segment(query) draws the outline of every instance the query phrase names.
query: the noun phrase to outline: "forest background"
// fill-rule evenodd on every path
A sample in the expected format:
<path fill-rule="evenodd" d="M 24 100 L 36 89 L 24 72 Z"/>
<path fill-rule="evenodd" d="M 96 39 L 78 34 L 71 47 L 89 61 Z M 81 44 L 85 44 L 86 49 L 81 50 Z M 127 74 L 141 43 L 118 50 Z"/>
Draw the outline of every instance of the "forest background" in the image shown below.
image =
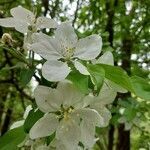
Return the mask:
<path fill-rule="evenodd" d="M 70 20 L 74 27 L 80 38 L 96 33 L 101 35 L 103 40 L 103 51 L 112 51 L 115 59 L 115 66 L 121 66 L 130 75 L 136 75 L 143 78 L 148 82 L 150 77 L 149 73 L 150 67 L 150 40 L 149 42 L 150 34 L 150 8 L 149 10 L 150 0 L 77 0 L 0 0 L 0 17 L 2 18 L 10 16 L 9 10 L 14 7 L 20 5 L 32 11 L 36 10 L 38 15 L 42 15 L 53 18 L 57 21 L 63 21 Z M 96 150 L 110 150 L 114 149 L 119 150 L 150 150 L 150 102 L 144 99 L 141 99 L 136 96 L 129 93 L 124 94 L 118 94 L 118 95 L 111 109 L 112 115 L 109 127 L 97 131 L 98 135 L 100 138 L 95 147 Z M 33 97 L 33 88 L 41 81 L 36 74 L 32 74 L 34 70 L 28 70 L 22 66 L 19 60 L 14 57 L 6 51 L 0 48 L 0 132 L 2 136 L 5 132 L 6 133 L 12 123 L 22 118 L 25 108 L 34 101 Z M 16 42 L 16 45 L 21 46 L 23 39 L 22 33 L 14 32 L 14 29 L 0 27 L 0 38 L 6 32 L 10 34 Z M 123 124 L 119 121 L 121 117 L 125 118 Z M 44 31 L 48 34 L 52 33 L 48 30 Z M 31 76 L 33 79 L 29 83 Z M 47 82 L 44 78 L 42 82 Z M 122 110 L 126 112 L 122 114 Z"/>

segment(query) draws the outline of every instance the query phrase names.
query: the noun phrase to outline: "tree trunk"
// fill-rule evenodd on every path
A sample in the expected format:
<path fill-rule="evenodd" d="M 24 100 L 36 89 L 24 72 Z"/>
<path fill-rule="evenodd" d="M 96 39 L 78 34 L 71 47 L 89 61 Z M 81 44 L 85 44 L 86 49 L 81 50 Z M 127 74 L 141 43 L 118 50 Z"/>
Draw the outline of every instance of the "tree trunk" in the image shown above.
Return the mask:
<path fill-rule="evenodd" d="M 108 17 L 106 28 L 106 30 L 109 34 L 108 40 L 110 44 L 110 45 L 113 49 L 114 30 L 114 21 L 113 21 L 114 19 L 115 9 L 118 5 L 118 0 L 114 0 L 113 3 L 113 8 L 110 1 L 106 0 L 105 7 L 106 5 L 106 10 Z M 109 131 L 108 134 L 108 145 L 107 149 L 109 150 L 113 150 L 114 138 L 114 134 L 115 130 L 114 125 L 110 125 Z"/>
<path fill-rule="evenodd" d="M 127 33 L 123 40 L 122 53 L 122 65 L 121 67 L 125 70 L 126 70 L 128 74 L 131 74 L 131 70 L 130 72 L 131 66 L 131 55 L 132 43 L 132 39 L 129 38 L 132 37 L 128 34 Z M 124 124 L 120 124 L 118 128 L 118 137 L 116 150 L 130 150 L 130 129 L 129 131 L 125 131 L 124 128 Z M 129 92 L 127 93 L 117 95 L 119 96 L 117 97 L 121 99 L 121 100 L 125 100 L 129 97 L 131 96 Z"/>

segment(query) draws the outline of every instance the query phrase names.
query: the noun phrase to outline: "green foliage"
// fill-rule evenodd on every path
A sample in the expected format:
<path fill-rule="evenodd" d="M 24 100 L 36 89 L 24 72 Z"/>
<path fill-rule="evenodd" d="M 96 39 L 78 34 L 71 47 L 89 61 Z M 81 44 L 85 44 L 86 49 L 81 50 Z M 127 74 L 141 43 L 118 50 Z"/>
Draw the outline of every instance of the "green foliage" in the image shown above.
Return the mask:
<path fill-rule="evenodd" d="M 140 77 L 136 76 L 132 76 L 131 78 L 131 82 L 135 92 L 137 96 L 138 96 L 146 100 L 150 100 L 150 85 L 147 80 L 144 79 Z"/>
<path fill-rule="evenodd" d="M 35 71 L 35 68 L 23 68 L 25 69 L 21 69 L 20 76 L 20 81 L 23 86 L 27 85 L 30 81 Z"/>
<path fill-rule="evenodd" d="M 130 92 L 134 92 L 134 91 L 130 82 L 130 79 L 126 72 L 122 69 L 123 68 L 108 65 L 102 64 L 98 64 L 99 66 L 104 68 L 105 72 L 105 77 L 110 80 L 121 86 L 126 89 L 130 91 Z"/>
<path fill-rule="evenodd" d="M 87 94 L 88 92 L 88 78 L 90 77 L 81 74 L 77 71 L 72 71 L 67 78 L 74 83 L 75 86 L 84 93 Z"/>
<path fill-rule="evenodd" d="M 36 110 L 32 109 L 29 113 L 29 114 L 25 121 L 24 125 L 24 129 L 26 133 L 30 133 L 29 132 L 32 127 L 37 121 L 38 120 L 43 116 L 43 114 L 40 110 Z"/>
<path fill-rule="evenodd" d="M 88 63 L 87 67 L 90 74 L 90 76 L 91 80 L 95 87 L 94 86 L 94 90 L 98 91 L 97 92 L 98 94 L 103 84 L 104 79 L 105 75 L 105 71 L 101 66 L 89 64 Z"/>
<path fill-rule="evenodd" d="M 119 124 L 118 120 L 120 116 L 119 111 L 120 107 L 126 108 L 124 115 L 130 122 L 134 118 L 135 112 L 143 114 L 145 120 L 144 122 L 144 126 L 148 126 L 149 120 L 149 102 L 145 100 L 150 100 L 150 87 L 148 77 L 148 72 L 149 68 L 148 64 L 149 54 L 149 27 L 150 13 L 149 8 L 150 2 L 149 0 L 139 1 L 133 0 L 131 11 L 127 15 L 125 1 L 115 1 L 117 0 L 108 1 L 86 0 L 88 1 L 79 3 L 78 10 L 71 16 L 74 17 L 74 25 L 78 33 L 79 37 L 84 37 L 93 33 L 101 34 L 103 41 L 103 52 L 108 50 L 113 52 L 115 59 L 115 65 L 119 65 L 124 68 L 127 72 L 132 75 L 131 79 L 124 70 L 120 68 L 101 64 L 93 68 L 88 66 L 88 69 L 91 74 L 91 78 L 94 84 L 95 84 L 99 90 L 104 77 L 110 80 L 128 90 L 133 94 L 134 99 L 127 99 L 123 97 L 119 97 L 119 101 L 128 102 L 125 104 L 115 102 L 112 111 L 113 117 L 111 121 L 115 126 Z M 4 115 L 8 108 L 7 104 L 10 100 L 14 99 L 13 113 L 10 122 L 19 119 L 24 112 L 19 112 L 26 106 L 31 103 L 26 93 L 22 93 L 22 91 L 30 91 L 24 86 L 28 84 L 36 70 L 28 69 L 21 69 L 21 75 L 19 69 L 17 68 L 10 69 L 6 71 L 4 68 L 11 68 L 21 62 L 28 63 L 25 59 L 26 52 L 20 51 L 24 57 L 20 56 L 20 53 L 14 53 L 14 51 L 6 51 L 12 53 L 8 56 L 8 60 L 3 47 L 0 46 L 0 96 L 1 94 L 0 103 L 0 125 L 5 119 Z M 7 0 L 0 0 L 0 17 L 6 17 L 10 15 L 8 10 L 16 6 L 21 5 L 31 10 L 37 8 L 37 15 L 43 15 L 43 10 L 47 8 L 44 0 L 38 0 L 35 2 L 28 0 L 17 1 Z M 46 13 L 56 20 L 67 20 L 69 17 L 69 7 L 72 2 L 77 3 L 73 0 L 70 0 L 71 3 L 64 7 L 65 4 L 62 1 L 54 0 L 49 3 L 48 7 L 50 11 Z M 144 131 L 138 123 L 138 137 L 136 132 L 131 129 L 132 133 L 131 140 L 132 145 L 131 149 L 136 150 L 142 148 L 149 149 L 149 144 L 150 134 Z M 68 78 L 70 80 L 83 92 L 87 94 L 90 86 L 89 81 L 90 77 L 79 74 L 79 72 L 71 72 Z M 16 129 L 8 132 L 7 134 L 0 138 L 0 149 L 5 150 L 13 149 L 12 141 L 19 140 L 20 138 L 21 129 Z M 23 35 L 16 32 L 12 28 L 6 29 L 0 27 L 0 36 L 5 32 L 11 33 L 13 40 L 16 40 L 15 46 L 20 49 L 22 49 Z M 27 133 L 30 129 L 40 116 L 39 114 L 35 114 L 32 110 L 26 120 L 24 128 Z M 52 84 L 41 77 L 43 85 L 52 86 Z M 14 139 L 7 143 L 2 139 L 10 139 L 11 137 Z M 98 140 L 97 150 L 102 149 Z M 139 105 L 132 104 L 132 101 L 136 101 Z M 135 59 L 131 59 L 133 54 L 137 57 Z M 19 87 L 20 83 L 21 78 L 21 83 L 24 87 L 23 88 Z M 16 84 L 15 86 L 12 82 L 12 77 Z M 118 139 L 114 137 L 116 144 Z M 123 66 L 124 61 L 128 62 Z M 138 97 L 142 98 L 140 102 Z M 128 95 L 128 97 L 132 97 L 132 95 Z M 19 111 L 15 108 L 19 107 Z M 8 134 L 10 138 L 6 137 Z M 142 120 L 141 116 L 139 120 Z M 16 133 L 20 133 L 17 136 Z M 107 139 L 106 141 L 105 140 L 107 146 Z"/>
<path fill-rule="evenodd" d="M 17 146 L 18 145 L 25 139 L 26 134 L 25 134 L 22 125 L 21 127 L 13 129 L 8 131 L 4 136 L 0 137 L 0 149 L 3 150 L 16 150 L 18 149 Z"/>

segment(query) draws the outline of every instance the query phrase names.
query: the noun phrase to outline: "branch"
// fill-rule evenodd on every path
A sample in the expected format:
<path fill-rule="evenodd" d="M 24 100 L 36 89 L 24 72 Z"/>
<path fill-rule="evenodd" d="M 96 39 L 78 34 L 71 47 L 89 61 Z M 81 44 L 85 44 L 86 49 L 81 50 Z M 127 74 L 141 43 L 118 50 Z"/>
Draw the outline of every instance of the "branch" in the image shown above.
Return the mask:
<path fill-rule="evenodd" d="M 0 2 L 0 5 L 3 5 L 14 2 L 14 0 L 10 0 L 12 1 L 6 1 Z"/>
<path fill-rule="evenodd" d="M 44 7 L 45 11 L 44 12 L 44 16 L 46 16 L 46 15 L 49 10 L 49 0 L 42 0 L 42 3 Z"/>
<path fill-rule="evenodd" d="M 20 96 L 21 95 L 30 100 L 31 100 L 32 103 L 34 101 L 34 99 L 23 91 L 23 88 L 20 88 L 18 84 L 14 81 L 13 80 L 13 84 L 18 91 L 20 92 Z"/>
<path fill-rule="evenodd" d="M 35 74 L 33 75 L 34 77 L 37 81 L 37 82 L 41 83 L 41 79 Z"/>
<path fill-rule="evenodd" d="M 0 81 L 2 84 L 2 82 L 5 83 L 3 82 L 13 84 L 15 87 L 20 93 L 20 94 L 33 102 L 35 100 L 33 98 L 26 94 L 23 90 L 23 88 L 20 88 L 17 82 L 15 81 L 17 81 L 14 75 L 14 73 L 15 75 L 14 70 L 10 70 L 11 74 L 11 79 L 5 80 Z M 6 61 L 10 67 L 13 66 L 13 65 L 10 58 L 9 57 L 7 52 L 4 48 L 4 56 L 5 54 Z"/>
<path fill-rule="evenodd" d="M 73 28 L 76 21 L 78 14 L 79 7 L 80 1 L 81 0 L 78 0 L 77 3 L 77 7 L 76 8 L 74 20 L 73 19 L 72 23 Z"/>
<path fill-rule="evenodd" d="M 0 71 L 4 66 L 5 68 L 6 62 L 6 61 L 2 62 L 0 66 Z"/>
<path fill-rule="evenodd" d="M 11 79 L 6 79 L 8 80 L 0 80 L 0 84 L 6 83 L 11 84 L 10 81 L 11 83 Z"/>
<path fill-rule="evenodd" d="M 51 8 L 53 9 L 50 11 L 50 15 L 52 19 L 55 17 L 57 8 L 58 8 L 59 4 L 60 1 L 58 0 L 55 1 L 55 6 Z"/>

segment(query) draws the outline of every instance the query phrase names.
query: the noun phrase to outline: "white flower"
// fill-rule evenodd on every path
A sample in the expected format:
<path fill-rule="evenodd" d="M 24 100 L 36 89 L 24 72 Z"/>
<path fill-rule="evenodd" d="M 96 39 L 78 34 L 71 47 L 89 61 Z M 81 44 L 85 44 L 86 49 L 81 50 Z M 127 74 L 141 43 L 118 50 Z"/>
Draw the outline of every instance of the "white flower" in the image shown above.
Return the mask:
<path fill-rule="evenodd" d="M 101 116 L 103 120 L 103 125 L 102 123 L 101 127 L 105 127 L 108 126 L 109 122 L 109 121 L 111 118 L 111 112 L 107 109 L 106 105 L 111 104 L 114 100 L 117 94 L 115 90 L 106 83 L 104 81 L 104 83 L 98 95 L 99 96 L 94 96 L 93 94 L 89 94 L 84 100 L 84 105 L 90 105 L 90 108 L 95 109 Z"/>
<path fill-rule="evenodd" d="M 26 50 L 28 50 L 28 44 L 32 44 L 32 34 L 36 32 L 41 29 L 46 28 L 55 28 L 57 27 L 57 23 L 52 19 L 44 17 L 39 17 L 37 18 L 35 14 L 34 14 L 30 11 L 20 6 L 13 8 L 10 11 L 10 12 L 13 17 L 4 18 L 0 19 L 0 25 L 6 27 L 13 27 L 18 31 L 22 33 L 24 33 L 24 43 L 23 48 Z"/>
<path fill-rule="evenodd" d="M 36 147 L 36 150 L 50 150 L 48 146 L 46 144 L 44 145 L 40 145 Z M 33 148 L 33 150 L 34 150 L 34 149 Z"/>
<path fill-rule="evenodd" d="M 13 27 L 18 31 L 22 33 L 26 33 L 30 30 L 34 32 L 35 32 L 39 29 L 48 28 L 55 28 L 57 26 L 56 22 L 52 19 L 51 19 L 44 17 L 40 17 L 36 18 L 36 15 L 35 15 L 30 11 L 20 6 L 13 8 L 10 10 L 10 12 L 13 17 L 4 18 L 0 19 L 0 25 L 6 27 Z"/>
<path fill-rule="evenodd" d="M 23 142 L 20 143 L 17 147 L 22 150 L 28 149 L 33 150 L 50 150 L 49 146 L 47 146 L 45 139 L 41 139 L 31 140 L 29 137 L 29 135 L 27 135 Z"/>
<path fill-rule="evenodd" d="M 60 150 L 61 147 L 61 150 L 66 150 L 67 149 L 65 145 L 59 140 L 58 139 L 54 139 L 50 144 L 49 147 L 50 145 L 50 150 Z M 76 149 L 77 150 L 83 150 L 83 147 L 82 149 L 79 145 Z"/>
<path fill-rule="evenodd" d="M 102 41 L 100 36 L 96 35 L 92 35 L 82 39 L 78 40 L 77 36 L 74 31 L 74 29 L 69 22 L 65 22 L 60 25 L 57 28 L 54 34 L 55 38 L 53 38 L 41 33 L 34 34 L 33 38 L 35 43 L 31 45 L 30 49 L 39 54 L 44 58 L 47 60 L 44 64 L 42 68 L 42 73 L 45 78 L 50 81 L 60 81 L 66 78 L 67 76 L 70 72 L 71 71 L 68 65 L 69 63 L 74 64 L 77 70 L 81 73 L 87 75 L 89 75 L 89 73 L 84 65 L 83 65 L 78 61 L 76 59 L 86 60 L 90 60 L 93 59 L 98 56 L 101 50 L 102 45 Z"/>
<path fill-rule="evenodd" d="M 42 86 L 38 86 L 35 91 L 35 96 L 36 102 L 40 110 L 46 113 L 41 119 L 39 119 L 31 129 L 29 134 L 31 139 L 37 139 L 35 138 L 45 137 L 50 135 L 56 131 L 56 139 L 58 139 L 66 148 L 66 150 L 76 150 L 78 146 L 79 141 L 80 141 L 87 147 L 92 147 L 95 142 L 95 126 L 101 126 L 102 123 L 103 125 L 103 121 L 101 117 L 96 110 L 88 108 L 83 108 L 82 103 L 81 103 L 84 97 L 84 95 L 74 87 L 72 83 L 68 82 L 64 81 L 66 82 L 60 82 L 55 90 L 48 87 Z"/>
<path fill-rule="evenodd" d="M 108 126 L 109 122 L 111 118 L 111 113 L 107 108 L 106 106 L 110 104 L 115 100 L 118 91 L 119 92 L 123 93 L 127 92 L 126 89 L 125 89 L 113 82 L 105 78 L 101 89 L 98 95 L 99 96 L 94 96 L 93 94 L 89 94 L 89 95 L 85 97 L 83 102 L 82 105 L 85 106 L 89 105 L 89 107 L 96 110 L 101 116 L 103 120 L 103 124 L 101 124 L 101 127 L 105 127 Z M 113 56 L 111 52 L 105 52 L 102 56 L 97 59 L 93 60 L 92 61 L 93 64 L 101 64 L 114 65 L 114 61 Z"/>

